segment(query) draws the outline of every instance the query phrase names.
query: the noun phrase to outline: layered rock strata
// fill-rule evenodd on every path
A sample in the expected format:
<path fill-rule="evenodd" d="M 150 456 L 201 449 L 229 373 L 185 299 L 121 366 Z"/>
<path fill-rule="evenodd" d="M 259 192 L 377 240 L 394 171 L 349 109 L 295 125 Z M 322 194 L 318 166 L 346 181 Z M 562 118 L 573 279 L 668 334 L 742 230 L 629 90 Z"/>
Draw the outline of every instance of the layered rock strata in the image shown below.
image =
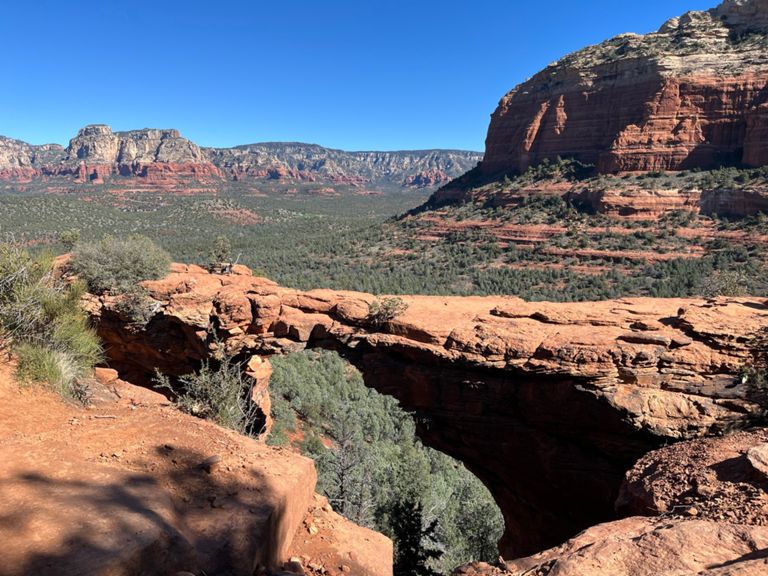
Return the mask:
<path fill-rule="evenodd" d="M 724 163 L 742 163 L 756 167 L 768 163 L 766 108 L 768 100 L 768 26 L 765 21 L 768 8 L 764 0 L 727 1 L 707 12 L 689 12 L 664 24 L 657 32 L 645 35 L 624 34 L 564 57 L 505 95 L 492 116 L 480 171 L 486 175 L 519 172 L 546 159 L 569 157 L 594 165 L 602 172 L 669 170 L 718 167 Z"/>
<path fill-rule="evenodd" d="M 459 568 L 453 573 L 459 576 L 521 576 L 533 574 L 540 576 L 598 576 L 603 574 L 635 576 L 650 576 L 678 574 L 760 576 L 768 571 L 768 429 L 759 428 L 715 438 L 705 438 L 677 443 L 649 453 L 639 460 L 627 474 L 617 504 L 620 513 L 636 516 L 590 528 L 560 546 L 535 555 L 494 566 L 476 563 Z"/>
<path fill-rule="evenodd" d="M 251 178 L 287 179 L 355 185 L 376 184 L 422 188 L 440 185 L 474 167 L 481 158 L 479 153 L 455 150 L 437 150 L 380 152 L 376 151 L 352 152 L 330 149 L 315 145 L 298 143 L 263 143 L 227 148 L 210 148 L 204 149 L 210 160 L 232 179 L 239 180 Z"/>
<path fill-rule="evenodd" d="M 608 574 L 618 576 L 669 576 L 687 574 L 702 576 L 759 576 L 766 573 L 768 566 L 764 552 L 768 544 L 768 528 L 760 526 L 745 526 L 691 519 L 677 520 L 634 517 L 590 528 L 561 546 L 530 557 L 507 563 L 504 570 L 493 571 L 485 570 L 473 571 L 470 566 L 455 573 L 464 575 L 489 576 L 494 574 L 510 576 L 600 576 Z"/>
<path fill-rule="evenodd" d="M 513 208 L 520 207 L 529 197 L 557 196 L 588 213 L 601 214 L 619 219 L 654 220 L 671 212 L 687 212 L 709 216 L 720 216 L 741 218 L 761 213 L 768 213 L 768 182 L 760 181 L 741 187 L 696 187 L 688 188 L 672 187 L 648 188 L 633 183 L 617 182 L 607 184 L 599 181 L 573 182 L 545 180 L 508 189 L 495 189 L 491 186 L 477 188 L 455 181 L 434 192 L 424 208 L 439 208 L 444 206 L 469 203 L 490 207 Z"/>

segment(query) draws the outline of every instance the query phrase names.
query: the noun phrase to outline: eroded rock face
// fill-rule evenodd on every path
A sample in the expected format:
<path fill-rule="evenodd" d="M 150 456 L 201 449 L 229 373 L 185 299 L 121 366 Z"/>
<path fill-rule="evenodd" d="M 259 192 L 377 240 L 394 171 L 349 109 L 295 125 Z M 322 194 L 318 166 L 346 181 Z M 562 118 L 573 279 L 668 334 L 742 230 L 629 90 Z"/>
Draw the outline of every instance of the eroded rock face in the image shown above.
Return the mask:
<path fill-rule="evenodd" d="M 67 160 L 72 161 L 80 160 L 95 165 L 124 165 L 160 163 L 206 163 L 207 159 L 199 147 L 181 136 L 177 130 L 168 130 L 148 129 L 113 133 L 110 127 L 105 125 L 91 125 L 82 128 L 70 142 L 67 152 Z"/>
<path fill-rule="evenodd" d="M 62 161 L 65 155 L 65 150 L 62 146 L 55 144 L 50 144 L 35 146 L 22 141 L 0 136 L 0 179 L 21 182 L 28 182 L 36 178 L 41 177 L 43 173 L 40 166 L 45 165 L 53 166 Z"/>
<path fill-rule="evenodd" d="M 768 510 L 766 496 L 768 492 L 768 475 L 763 471 L 765 448 L 768 441 L 768 430 L 760 429 L 735 433 L 721 438 L 707 438 L 678 443 L 645 455 L 628 472 L 617 502 L 617 509 L 621 515 L 661 515 L 693 516 L 703 519 L 747 525 L 768 526 Z"/>
<path fill-rule="evenodd" d="M 766 22 L 768 10 L 763 0 L 728 1 L 708 12 L 691 12 L 667 22 L 658 32 L 646 35 L 626 34 L 566 56 L 506 94 L 491 118 L 481 170 L 484 175 L 519 172 L 546 159 L 571 157 L 596 166 L 603 172 L 670 170 L 717 167 L 724 163 L 742 162 L 756 167 L 768 163 L 766 140 L 768 129 L 765 105 L 768 94 L 768 27 Z"/>
<path fill-rule="evenodd" d="M 406 409 L 416 412 L 420 437 L 428 444 L 463 461 L 490 488 L 507 521 L 501 552 L 509 558 L 558 544 L 585 527 L 614 518 L 614 503 L 625 472 L 642 455 L 668 441 L 705 436 L 748 425 L 759 411 L 747 388 L 735 375 L 748 357 L 747 337 L 768 325 L 768 307 L 757 299 L 679 300 L 630 299 L 582 304 L 529 303 L 511 297 L 404 297 L 409 309 L 400 317 L 378 326 L 367 319 L 370 294 L 321 290 L 304 292 L 283 288 L 266 279 L 254 277 L 243 267 L 230 276 L 212 275 L 195 266 L 176 266 L 172 274 L 162 281 L 145 283 L 161 310 L 142 332 L 131 331 L 110 298 L 91 298 L 88 305 L 98 325 L 113 366 L 136 377 L 152 373 L 156 367 L 173 375 L 190 371 L 216 347 L 213 331 L 230 353 L 245 356 L 291 352 L 311 345 L 337 349 L 362 370 L 367 384 L 398 398 Z"/>
<path fill-rule="evenodd" d="M 740 31 L 768 31 L 768 1 L 764 0 L 724 0 L 721 5 L 715 9 L 715 14 L 722 19 L 725 19 L 731 27 Z"/>
<path fill-rule="evenodd" d="M 420 188 L 425 188 L 438 186 L 446 183 L 450 181 L 451 177 L 446 173 L 441 170 L 435 169 L 429 169 L 407 177 L 404 182 L 404 186 Z"/>
<path fill-rule="evenodd" d="M 701 576 L 758 576 L 768 571 L 768 562 L 765 551 L 768 546 L 768 527 L 732 525 L 700 520 L 667 520 L 635 517 L 594 527 L 578 535 L 561 546 L 531 557 L 509 562 L 505 570 L 496 573 L 517 576 L 533 574 L 539 576 L 600 576 L 609 574 L 619 576 L 650 576 L 694 574 Z M 456 574 L 474 574 L 470 571 L 461 571 Z M 474 572 L 491 576 L 493 572 Z"/>
<path fill-rule="evenodd" d="M 100 183 L 112 175 L 141 177 L 161 184 L 172 183 L 179 178 L 221 178 L 220 172 L 207 158 L 197 145 L 181 136 L 177 130 L 167 130 L 147 129 L 113 133 L 108 125 L 92 125 L 84 127 L 69 143 L 65 163 L 78 166 L 78 179 L 82 182 Z"/>
<path fill-rule="evenodd" d="M 352 152 L 330 149 L 315 145 L 298 143 L 261 143 L 228 148 L 205 148 L 206 155 L 227 175 L 236 180 L 252 178 L 286 179 L 356 185 L 385 183 L 408 187 L 425 187 L 436 186 L 462 174 L 475 166 L 481 157 L 479 153 L 453 150 L 437 150 L 386 152 Z"/>

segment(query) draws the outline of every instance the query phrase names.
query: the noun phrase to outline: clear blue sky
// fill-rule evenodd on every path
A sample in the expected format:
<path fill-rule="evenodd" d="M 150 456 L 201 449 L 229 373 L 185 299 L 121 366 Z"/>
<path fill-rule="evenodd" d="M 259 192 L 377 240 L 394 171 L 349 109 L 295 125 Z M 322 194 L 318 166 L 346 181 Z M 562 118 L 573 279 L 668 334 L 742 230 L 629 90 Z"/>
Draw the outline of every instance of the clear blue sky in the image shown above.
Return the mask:
<path fill-rule="evenodd" d="M 270 0 L 4 0 L 0 18 L 0 133 L 35 143 L 68 141 L 83 124 L 107 123 L 117 130 L 147 127 L 174 127 L 201 145 L 226 146 L 267 140 L 312 142 L 344 149 L 462 148 L 482 150 L 489 117 L 501 97 L 513 86 L 566 53 L 622 32 L 646 32 L 657 29 L 666 19 L 689 10 L 712 8 L 719 0 Z"/>

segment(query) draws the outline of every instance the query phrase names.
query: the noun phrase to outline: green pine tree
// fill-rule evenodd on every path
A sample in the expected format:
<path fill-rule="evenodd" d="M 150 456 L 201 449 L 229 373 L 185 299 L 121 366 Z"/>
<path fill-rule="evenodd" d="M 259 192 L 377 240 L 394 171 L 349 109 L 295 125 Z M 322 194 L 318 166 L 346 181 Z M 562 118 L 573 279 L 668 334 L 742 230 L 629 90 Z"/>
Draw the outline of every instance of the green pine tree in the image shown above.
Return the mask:
<path fill-rule="evenodd" d="M 394 570 L 394 576 L 440 576 L 429 565 L 430 560 L 437 560 L 442 556 L 443 552 L 430 546 L 434 542 L 434 538 L 437 527 L 437 519 L 433 521 L 424 528 L 423 523 L 423 511 L 421 503 L 417 501 L 408 499 L 395 503 L 391 513 L 394 532 L 394 540 L 396 544 Z"/>

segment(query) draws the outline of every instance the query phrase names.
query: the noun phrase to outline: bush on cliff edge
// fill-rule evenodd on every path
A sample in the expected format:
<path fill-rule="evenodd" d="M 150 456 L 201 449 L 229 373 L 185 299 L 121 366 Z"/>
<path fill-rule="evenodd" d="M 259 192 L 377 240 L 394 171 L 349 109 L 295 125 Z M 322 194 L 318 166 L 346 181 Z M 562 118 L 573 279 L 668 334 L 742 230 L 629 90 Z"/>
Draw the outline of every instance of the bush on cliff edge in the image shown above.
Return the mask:
<path fill-rule="evenodd" d="M 145 236 L 134 235 L 126 238 L 105 237 L 99 242 L 77 244 L 72 254 L 70 269 L 86 282 L 88 288 L 91 292 L 98 293 L 110 292 L 120 294 L 130 291 L 141 281 L 163 278 L 169 271 L 171 260 L 167 252 Z"/>
<path fill-rule="evenodd" d="M 88 394 L 83 379 L 101 359 L 102 352 L 99 339 L 89 325 L 85 314 L 78 304 L 84 290 L 82 284 L 67 284 L 53 277 L 53 260 L 46 255 L 33 257 L 16 242 L 0 243 L 0 333 L 2 345 L 11 347 L 17 359 L 17 375 L 21 381 L 48 383 L 64 396 L 86 402 Z"/>
<path fill-rule="evenodd" d="M 260 408 L 253 399 L 253 382 L 244 373 L 243 365 L 230 356 L 224 355 L 214 360 L 206 360 L 197 372 L 181 376 L 174 382 L 167 376 L 157 372 L 154 383 L 158 388 L 168 390 L 175 398 L 175 403 L 179 409 L 189 414 L 214 421 L 219 425 L 236 431 L 241 434 L 257 437 L 264 432 L 263 415 Z"/>

